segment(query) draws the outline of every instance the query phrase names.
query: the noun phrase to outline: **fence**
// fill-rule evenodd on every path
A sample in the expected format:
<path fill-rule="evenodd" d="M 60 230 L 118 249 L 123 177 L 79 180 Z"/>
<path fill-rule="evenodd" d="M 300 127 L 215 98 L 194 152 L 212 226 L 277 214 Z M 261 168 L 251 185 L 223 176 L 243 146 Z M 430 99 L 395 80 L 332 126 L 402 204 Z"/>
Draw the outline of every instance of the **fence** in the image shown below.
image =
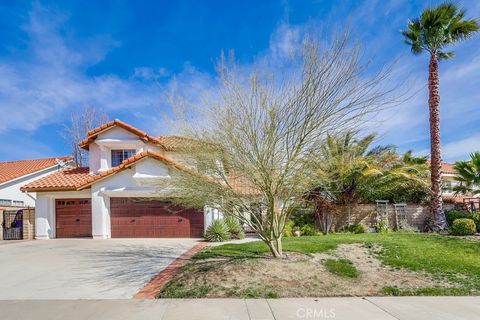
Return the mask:
<path fill-rule="evenodd" d="M 0 210 L 0 240 L 30 240 L 34 239 L 35 235 L 35 210 L 32 208 L 25 208 L 27 209 L 9 210 Z"/>
<path fill-rule="evenodd" d="M 334 229 L 338 229 L 349 223 L 362 223 L 370 227 L 376 226 L 377 213 L 376 211 L 377 207 L 376 204 L 358 204 L 350 208 L 350 215 L 347 207 L 341 207 L 334 223 Z M 422 229 L 427 218 L 430 214 L 430 208 L 428 205 L 418 204 L 407 204 L 402 214 L 404 214 L 406 221 L 408 225 L 420 229 Z M 387 204 L 386 207 L 389 225 L 392 228 L 396 228 L 397 220 L 395 216 L 395 209 L 394 204 Z"/>

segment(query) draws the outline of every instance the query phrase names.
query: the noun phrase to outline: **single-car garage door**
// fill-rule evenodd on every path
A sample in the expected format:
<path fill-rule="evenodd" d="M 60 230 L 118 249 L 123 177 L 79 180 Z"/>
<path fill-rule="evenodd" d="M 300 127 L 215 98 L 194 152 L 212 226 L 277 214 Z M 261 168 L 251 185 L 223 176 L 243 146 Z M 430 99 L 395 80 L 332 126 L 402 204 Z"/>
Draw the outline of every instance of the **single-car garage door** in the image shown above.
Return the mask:
<path fill-rule="evenodd" d="M 56 212 L 56 238 L 92 237 L 92 220 L 91 199 L 57 199 L 55 204 Z"/>
<path fill-rule="evenodd" d="M 173 237 L 202 237 L 204 228 L 204 217 L 203 212 L 195 209 L 183 207 L 169 202 L 154 200 L 150 200 L 131 198 L 111 198 L 111 204 L 110 208 L 111 216 L 111 238 L 150 238 Z"/>

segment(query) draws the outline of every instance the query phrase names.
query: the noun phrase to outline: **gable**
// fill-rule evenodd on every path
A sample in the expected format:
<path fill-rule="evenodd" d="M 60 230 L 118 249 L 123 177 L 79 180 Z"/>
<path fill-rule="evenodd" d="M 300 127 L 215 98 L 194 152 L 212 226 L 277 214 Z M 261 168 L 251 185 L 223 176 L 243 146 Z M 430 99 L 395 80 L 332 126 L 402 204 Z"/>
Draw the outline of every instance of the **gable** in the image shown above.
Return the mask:
<path fill-rule="evenodd" d="M 100 133 L 97 137 L 96 139 L 101 140 L 107 139 L 108 140 L 140 140 L 140 137 L 128 131 L 123 128 L 119 127 L 112 127 L 110 129 Z"/>

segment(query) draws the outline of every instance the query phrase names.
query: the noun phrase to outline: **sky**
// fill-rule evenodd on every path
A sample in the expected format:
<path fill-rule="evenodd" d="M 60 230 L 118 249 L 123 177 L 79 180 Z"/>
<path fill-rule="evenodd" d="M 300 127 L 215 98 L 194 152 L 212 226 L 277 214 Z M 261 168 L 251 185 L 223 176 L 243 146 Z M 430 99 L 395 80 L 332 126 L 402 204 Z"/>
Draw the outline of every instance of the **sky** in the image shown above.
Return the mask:
<path fill-rule="evenodd" d="M 105 111 L 111 119 L 118 118 L 152 134 L 167 134 L 171 130 L 165 122 L 164 115 L 170 113 L 166 96 L 173 88 L 194 99 L 202 93 L 216 89 L 215 62 L 223 51 L 233 50 L 238 63 L 247 67 L 264 58 L 272 60 L 285 58 L 291 49 L 299 45 L 304 34 L 313 26 L 327 35 L 348 26 L 356 40 L 361 43 L 366 57 L 372 58 L 372 70 L 395 61 L 392 81 L 411 83 L 412 97 L 395 108 L 384 111 L 371 121 L 369 129 L 380 134 L 376 144 L 395 144 L 400 152 L 412 149 L 418 155 L 429 155 L 429 144 L 427 76 L 428 55 L 414 56 L 403 42 L 399 31 L 406 26 L 408 19 L 419 16 L 422 9 L 441 1 L 372 0 L 329 1 L 325 0 L 281 1 L 223 1 L 219 0 L 189 1 L 78 1 L 0 1 L 0 161 L 67 155 L 70 150 L 59 134 L 68 123 L 72 113 L 80 112 L 85 104 Z M 480 150 L 480 34 L 452 48 L 456 54 L 454 60 L 440 62 L 441 128 L 443 159 L 450 162 L 467 158 L 472 151 Z M 467 17 L 480 19 L 480 0 L 456 1 L 467 10 Z"/>

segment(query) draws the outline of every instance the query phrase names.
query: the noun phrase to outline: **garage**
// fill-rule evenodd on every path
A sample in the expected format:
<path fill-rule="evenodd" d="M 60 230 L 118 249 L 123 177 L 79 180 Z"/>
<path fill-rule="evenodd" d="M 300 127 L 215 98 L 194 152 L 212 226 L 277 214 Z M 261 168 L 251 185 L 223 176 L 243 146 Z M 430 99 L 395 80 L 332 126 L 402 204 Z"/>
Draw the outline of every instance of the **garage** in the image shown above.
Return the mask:
<path fill-rule="evenodd" d="M 110 203 L 111 225 L 111 238 L 142 238 L 191 237 L 203 237 L 204 225 L 204 216 L 202 211 L 191 208 L 187 208 L 165 201 L 134 198 L 111 198 Z"/>
<path fill-rule="evenodd" d="M 67 238 L 90 237 L 92 236 L 92 216 L 91 199 L 57 199 L 55 203 L 56 221 L 56 238 Z"/>

